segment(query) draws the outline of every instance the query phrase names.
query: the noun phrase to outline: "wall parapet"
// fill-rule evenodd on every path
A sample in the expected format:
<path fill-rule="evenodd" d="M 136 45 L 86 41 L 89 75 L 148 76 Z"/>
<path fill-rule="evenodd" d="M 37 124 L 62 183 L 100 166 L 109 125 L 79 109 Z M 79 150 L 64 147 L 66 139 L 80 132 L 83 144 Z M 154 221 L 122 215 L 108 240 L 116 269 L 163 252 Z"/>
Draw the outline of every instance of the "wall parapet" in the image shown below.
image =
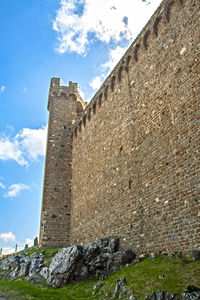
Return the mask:
<path fill-rule="evenodd" d="M 150 45 L 149 39 L 152 34 L 154 38 L 158 38 L 159 34 L 159 27 L 163 22 L 167 27 L 170 22 L 171 12 L 172 6 L 176 5 L 180 9 L 184 6 L 183 0 L 164 0 L 157 9 L 145 26 L 138 35 L 120 60 L 105 80 L 99 89 L 92 98 L 91 100 L 82 113 L 72 126 L 72 137 L 75 136 L 82 131 L 82 126 L 86 127 L 87 122 L 91 120 L 92 116 L 97 113 L 97 108 L 101 108 L 102 102 L 107 100 L 108 92 L 108 88 L 112 94 L 115 90 L 115 86 L 116 80 L 121 83 L 122 77 L 122 72 L 124 71 L 128 74 L 130 70 L 130 64 L 134 63 L 135 66 L 139 60 L 140 53 L 141 47 L 147 52 Z"/>
<path fill-rule="evenodd" d="M 69 85 L 67 86 L 61 86 L 60 83 L 60 78 L 52 78 L 51 80 L 49 92 L 47 108 L 49 112 L 50 108 L 50 106 L 52 102 L 53 97 L 60 97 L 62 93 L 63 94 L 65 95 L 69 94 L 74 95 L 77 93 L 78 88 L 78 84 L 71 81 L 69 81 Z"/>

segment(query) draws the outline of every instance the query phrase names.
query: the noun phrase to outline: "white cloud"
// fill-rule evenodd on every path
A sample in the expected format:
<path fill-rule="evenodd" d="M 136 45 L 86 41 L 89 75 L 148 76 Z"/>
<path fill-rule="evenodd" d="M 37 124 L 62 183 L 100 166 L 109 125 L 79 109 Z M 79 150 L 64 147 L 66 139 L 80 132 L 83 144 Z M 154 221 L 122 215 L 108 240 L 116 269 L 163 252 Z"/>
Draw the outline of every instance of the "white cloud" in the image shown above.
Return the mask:
<path fill-rule="evenodd" d="M 109 73 L 115 66 L 123 55 L 127 49 L 126 47 L 122 47 L 118 46 L 114 49 L 111 49 L 109 55 L 109 60 L 105 63 L 102 65 L 103 69 L 108 70 Z"/>
<path fill-rule="evenodd" d="M 67 86 L 68 85 L 61 77 L 60 79 L 60 85 L 63 86 Z"/>
<path fill-rule="evenodd" d="M 18 142 L 16 140 L 12 141 L 10 141 L 8 137 L 3 137 L 0 137 L 0 160 L 14 160 L 20 165 L 28 165 L 28 162 L 24 159 L 22 151 L 19 148 Z"/>
<path fill-rule="evenodd" d="M 1 240 L 6 243 L 6 242 L 13 241 L 13 243 L 16 239 L 15 235 L 11 232 L 7 232 L 9 233 L 4 233 L 0 234 L 0 240 Z"/>
<path fill-rule="evenodd" d="M 25 244 L 28 244 L 28 247 L 32 247 L 34 245 L 34 241 L 32 239 L 28 238 L 27 237 Z"/>
<path fill-rule="evenodd" d="M 102 76 L 97 76 L 93 78 L 89 83 L 89 84 L 93 90 L 94 90 L 98 89 L 101 85 L 103 79 Z"/>
<path fill-rule="evenodd" d="M 6 188 L 4 184 L 0 182 L 0 188 L 6 189 L 4 188 Z"/>
<path fill-rule="evenodd" d="M 12 184 L 12 185 L 8 187 L 8 192 L 3 196 L 6 197 L 16 197 L 20 195 L 21 191 L 25 190 L 29 190 L 30 188 L 30 187 L 24 184 L 20 183 L 16 184 Z"/>
<path fill-rule="evenodd" d="M 162 0 L 150 0 L 149 2 L 141 0 L 95 0 L 60 0 L 60 8 L 57 10 L 55 19 L 53 23 L 53 29 L 57 32 L 59 44 L 57 49 L 59 53 L 64 53 L 67 51 L 73 51 L 82 54 L 86 54 L 87 50 L 87 46 L 92 40 L 91 36 L 107 44 L 113 41 L 116 43 L 120 43 L 124 38 L 128 41 L 132 41 L 144 26 L 161 1 Z"/>
<path fill-rule="evenodd" d="M 107 62 L 101 65 L 101 67 L 103 71 L 103 73 L 98 76 L 94 77 L 89 83 L 90 87 L 94 90 L 95 90 L 99 89 L 103 81 L 110 71 L 113 69 L 120 59 L 125 52 L 127 48 L 126 47 L 122 47 L 118 46 L 114 49 L 111 49 L 109 53 L 109 57 Z"/>
<path fill-rule="evenodd" d="M 2 248 L 2 254 L 5 255 L 11 254 L 15 252 L 15 248 L 9 247 L 6 247 Z"/>
<path fill-rule="evenodd" d="M 5 86 L 0 86 L 0 93 L 3 93 L 5 89 Z"/>
<path fill-rule="evenodd" d="M 20 148 L 27 153 L 30 158 L 35 160 L 36 159 L 40 156 L 44 156 L 45 155 L 46 143 L 47 127 L 43 127 L 39 129 L 33 129 L 25 128 L 20 131 L 16 136 L 16 140 L 18 141 L 19 145 Z"/>
<path fill-rule="evenodd" d="M 0 136 L 0 160 L 14 160 L 20 165 L 24 166 L 28 166 L 30 160 L 36 160 L 40 156 L 44 156 L 45 154 L 47 127 L 41 127 L 43 128 L 36 129 L 24 128 L 14 137 Z"/>

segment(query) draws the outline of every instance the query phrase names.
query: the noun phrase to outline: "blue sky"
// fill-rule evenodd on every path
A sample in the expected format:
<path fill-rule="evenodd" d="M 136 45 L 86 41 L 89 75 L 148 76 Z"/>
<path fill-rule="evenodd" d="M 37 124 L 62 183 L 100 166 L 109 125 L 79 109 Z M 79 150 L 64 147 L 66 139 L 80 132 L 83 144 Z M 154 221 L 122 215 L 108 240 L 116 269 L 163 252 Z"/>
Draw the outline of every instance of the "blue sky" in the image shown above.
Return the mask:
<path fill-rule="evenodd" d="M 46 129 L 48 114 L 46 109 L 49 85 L 51 77 L 60 77 L 65 85 L 70 81 L 78 82 L 80 93 L 85 101 L 89 101 L 102 82 L 146 23 L 161 1 L 157 0 L 59 0 L 12 0 L 8 1 L 2 1 L 0 9 L 0 34 L 1 38 L 0 57 L 0 246 L 4 253 L 12 252 L 17 243 L 19 248 L 23 248 L 26 242 L 30 243 L 38 235 L 39 227 L 43 174 L 44 158 L 46 139 Z"/>

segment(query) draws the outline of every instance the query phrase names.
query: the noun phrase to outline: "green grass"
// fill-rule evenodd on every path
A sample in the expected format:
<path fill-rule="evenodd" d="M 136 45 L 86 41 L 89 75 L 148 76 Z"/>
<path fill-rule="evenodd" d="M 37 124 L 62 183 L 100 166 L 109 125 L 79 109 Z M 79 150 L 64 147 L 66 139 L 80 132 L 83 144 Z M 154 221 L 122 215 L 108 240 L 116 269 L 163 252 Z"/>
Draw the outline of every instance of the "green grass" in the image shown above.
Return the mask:
<path fill-rule="evenodd" d="M 46 300 L 49 299 L 55 300 L 70 299 L 92 299 L 92 295 L 91 291 L 96 281 L 90 280 L 86 282 L 74 283 L 62 288 L 56 289 L 40 285 L 33 285 L 28 282 L 22 281 L 17 282 L 4 280 L 0 280 L 0 297 L 4 297 L 9 300 L 36 299 Z"/>
<path fill-rule="evenodd" d="M 45 253 L 47 256 L 54 255 L 56 254 L 54 253 L 57 253 L 59 249 L 62 249 L 60 248 L 32 248 L 34 249 L 29 249 L 21 251 L 22 252 L 24 253 L 28 253 L 26 254 L 30 255 L 36 252 L 38 253 L 42 253 L 40 252 L 45 251 Z M 18 252 L 17 254 L 16 252 L 17 255 L 21 252 Z"/>
<path fill-rule="evenodd" d="M 114 284 L 118 278 L 122 277 L 126 277 L 130 291 L 133 291 L 137 295 L 139 299 L 144 299 L 147 294 L 158 289 L 170 292 L 179 293 L 183 291 L 188 285 L 192 284 L 196 286 L 200 286 L 200 261 L 194 261 L 189 264 L 183 266 L 181 263 L 181 259 L 178 259 L 178 264 L 173 264 L 172 261 L 164 261 L 162 256 L 160 256 L 153 262 L 152 259 L 148 258 L 141 262 L 131 267 L 123 267 L 123 269 L 114 274 L 109 277 L 103 289 L 112 291 L 114 288 Z M 165 275 L 164 280 L 159 279 L 159 275 Z"/>
<path fill-rule="evenodd" d="M 184 288 L 191 284 L 200 287 L 200 261 L 193 261 L 189 264 L 183 266 L 181 263 L 181 259 L 175 259 L 169 261 L 163 260 L 163 256 L 159 256 L 154 260 L 148 258 L 141 262 L 131 266 L 125 266 L 119 271 L 111 275 L 104 281 L 105 285 L 97 291 L 96 295 L 92 297 L 93 287 L 98 281 L 94 279 L 76 283 L 72 283 L 65 287 L 58 289 L 49 288 L 44 285 L 33 285 L 28 282 L 22 281 L 12 281 L 0 280 L 0 297 L 4 297 L 9 300 L 10 299 L 22 300 L 25 299 L 60 299 L 58 300 L 67 299 L 100 299 L 105 298 L 105 292 L 109 293 L 109 299 L 111 299 L 117 280 L 121 277 L 126 277 L 127 283 L 128 291 L 134 291 L 135 295 L 140 299 L 144 299 L 146 295 L 152 291 L 159 289 L 170 292 L 179 293 L 183 292 Z M 164 280 L 159 279 L 159 275 L 165 275 Z M 178 262 L 177 264 L 173 264 L 174 260 Z M 97 294 L 101 292 L 101 296 Z"/>

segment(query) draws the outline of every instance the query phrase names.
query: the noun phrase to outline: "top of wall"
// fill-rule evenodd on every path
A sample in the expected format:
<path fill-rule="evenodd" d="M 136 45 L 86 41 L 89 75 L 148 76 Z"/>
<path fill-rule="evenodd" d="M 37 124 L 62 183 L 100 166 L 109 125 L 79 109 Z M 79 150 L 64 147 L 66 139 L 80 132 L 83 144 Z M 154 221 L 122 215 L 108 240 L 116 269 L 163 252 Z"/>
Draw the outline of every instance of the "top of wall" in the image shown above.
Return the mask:
<path fill-rule="evenodd" d="M 158 27 L 161 20 L 164 20 L 166 24 L 170 22 L 170 12 L 172 5 L 177 4 L 181 8 L 183 4 L 183 0 L 164 0 L 160 5 L 142 30 L 136 38 L 123 56 L 118 63 L 105 80 L 100 88 L 93 97 L 83 112 L 76 121 L 73 126 L 72 131 L 72 137 L 73 135 L 77 136 L 78 128 L 80 132 L 81 130 L 82 124 L 85 128 L 87 122 L 91 119 L 92 115 L 92 111 L 96 112 L 96 108 L 97 104 L 100 107 L 103 101 L 107 100 L 108 89 L 110 89 L 111 93 L 114 92 L 116 80 L 121 81 L 121 74 L 124 69 L 128 74 L 129 70 L 129 65 L 132 59 L 137 64 L 139 57 L 139 50 L 142 46 L 146 52 L 149 46 L 148 38 L 152 32 L 155 37 L 159 35 L 158 31 Z"/>
<path fill-rule="evenodd" d="M 52 100 L 52 98 L 54 95 L 54 94 L 58 95 L 62 93 L 71 94 L 78 94 L 78 87 L 77 83 L 73 83 L 72 81 L 69 81 L 69 85 L 67 86 L 61 86 L 60 83 L 60 78 L 52 78 L 51 80 L 49 92 L 48 101 L 47 109 L 49 110 L 50 109 L 50 105 Z M 84 103 L 82 99 L 79 94 L 79 101 Z"/>

